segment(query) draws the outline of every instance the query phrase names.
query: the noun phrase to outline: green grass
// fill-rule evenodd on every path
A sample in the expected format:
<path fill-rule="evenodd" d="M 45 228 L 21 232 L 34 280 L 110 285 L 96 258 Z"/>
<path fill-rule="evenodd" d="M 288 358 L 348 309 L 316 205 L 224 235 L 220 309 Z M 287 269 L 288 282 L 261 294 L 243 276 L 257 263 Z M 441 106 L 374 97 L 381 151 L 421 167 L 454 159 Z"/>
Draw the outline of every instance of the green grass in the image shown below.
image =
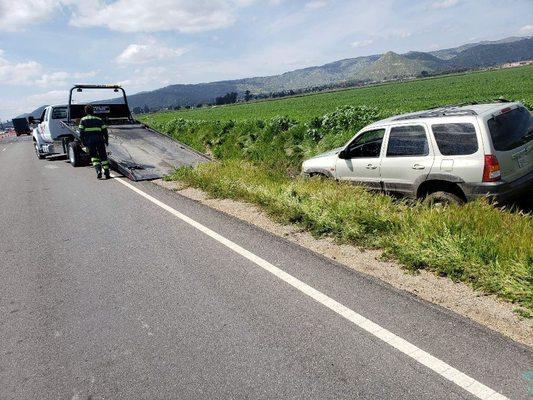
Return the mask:
<path fill-rule="evenodd" d="M 358 245 L 362 247 L 383 249 L 385 256 L 397 260 L 408 268 L 414 270 L 427 268 L 442 276 L 468 283 L 477 289 L 496 294 L 502 298 L 533 310 L 533 217 L 496 208 L 483 201 L 472 202 L 462 207 L 455 206 L 440 209 L 396 200 L 386 195 L 368 192 L 352 185 L 329 180 L 296 178 L 292 179 L 281 173 L 277 173 L 245 161 L 231 160 L 201 166 L 195 169 L 183 168 L 167 179 L 179 180 L 188 185 L 200 188 L 215 197 L 237 199 L 260 205 L 279 222 L 296 224 L 318 236 L 327 235 L 336 238 L 339 242 Z"/>
<path fill-rule="evenodd" d="M 529 104 L 533 104 L 533 65 L 519 68 L 447 76 L 401 83 L 394 83 L 377 86 L 353 89 L 274 100 L 227 106 L 160 113 L 147 118 L 161 122 L 175 118 L 181 118 L 189 120 L 216 121 L 240 121 L 254 119 L 269 119 L 275 116 L 282 115 L 304 122 L 324 114 L 344 105 L 364 105 L 399 112 L 404 112 L 448 104 L 456 104 L 475 100 L 492 99 L 500 97 L 525 101 Z"/>
<path fill-rule="evenodd" d="M 531 315 L 533 302 L 533 216 L 494 207 L 480 200 L 464 206 L 434 209 L 418 204 L 411 204 L 345 184 L 332 181 L 297 177 L 302 160 L 321 151 L 342 145 L 359 129 L 371 122 L 399 111 L 410 111 L 438 105 L 493 98 L 500 96 L 533 104 L 533 67 L 521 68 L 438 78 L 323 94 L 205 110 L 156 114 L 142 117 L 148 124 L 201 151 L 210 153 L 221 162 L 201 166 L 195 169 L 180 169 L 170 177 L 202 189 L 214 196 L 241 199 L 261 206 L 275 218 L 285 223 L 295 223 L 317 236 L 328 235 L 341 242 L 372 248 L 382 248 L 386 256 L 396 260 L 411 270 L 426 269 L 458 281 L 462 281 L 488 293 L 493 293 L 524 308 L 522 315 Z"/>

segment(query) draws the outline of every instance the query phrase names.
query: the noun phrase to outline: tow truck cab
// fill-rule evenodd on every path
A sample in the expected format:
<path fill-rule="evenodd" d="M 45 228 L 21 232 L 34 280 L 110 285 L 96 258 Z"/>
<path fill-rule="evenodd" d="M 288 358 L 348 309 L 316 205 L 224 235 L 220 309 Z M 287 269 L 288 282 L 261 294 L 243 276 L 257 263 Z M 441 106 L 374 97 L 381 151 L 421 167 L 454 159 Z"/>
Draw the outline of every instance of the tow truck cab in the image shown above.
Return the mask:
<path fill-rule="evenodd" d="M 40 159 L 48 155 L 51 155 L 64 152 L 63 151 L 62 147 L 57 148 L 57 144 L 65 137 L 72 137 L 72 132 L 61 123 L 67 119 L 67 113 L 68 107 L 65 105 L 52 105 L 46 107 L 41 114 L 40 118 L 36 119 L 32 117 L 28 117 L 29 123 L 35 125 L 32 134 L 36 152 Z"/>

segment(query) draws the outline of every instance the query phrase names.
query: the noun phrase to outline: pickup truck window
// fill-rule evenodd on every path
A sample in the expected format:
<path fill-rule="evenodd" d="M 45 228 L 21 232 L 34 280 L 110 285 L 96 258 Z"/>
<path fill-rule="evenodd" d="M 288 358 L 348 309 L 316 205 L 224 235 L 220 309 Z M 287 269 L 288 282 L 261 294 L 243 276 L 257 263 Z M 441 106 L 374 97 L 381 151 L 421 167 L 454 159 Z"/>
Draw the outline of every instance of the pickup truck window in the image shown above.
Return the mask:
<path fill-rule="evenodd" d="M 447 124 L 438 124 L 432 125 L 432 130 L 440 152 L 441 154 L 446 156 L 457 155 L 467 155 L 474 154 L 478 149 L 478 145 L 476 133 L 474 125 L 469 123 L 449 123 Z"/>
<path fill-rule="evenodd" d="M 385 129 L 380 129 L 368 131 L 363 133 L 348 145 L 347 150 L 347 154 L 349 158 L 379 158 L 384 135 L 385 133 Z"/>
<path fill-rule="evenodd" d="M 386 156 L 389 157 L 424 156 L 429 155 L 429 148 L 425 128 L 419 125 L 414 125 L 410 126 L 403 126 L 393 127 L 390 132 L 389 137 Z"/>
<path fill-rule="evenodd" d="M 52 111 L 52 119 L 66 119 L 67 117 L 67 108 L 65 107 L 54 107 Z"/>

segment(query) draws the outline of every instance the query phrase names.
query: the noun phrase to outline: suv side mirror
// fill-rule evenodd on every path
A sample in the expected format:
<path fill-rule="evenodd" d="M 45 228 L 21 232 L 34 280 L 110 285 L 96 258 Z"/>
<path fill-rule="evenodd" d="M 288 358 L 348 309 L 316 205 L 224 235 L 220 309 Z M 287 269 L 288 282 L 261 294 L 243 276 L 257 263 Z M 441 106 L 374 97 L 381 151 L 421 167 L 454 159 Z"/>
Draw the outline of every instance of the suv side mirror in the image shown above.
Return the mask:
<path fill-rule="evenodd" d="M 339 159 L 347 159 L 349 158 L 348 151 L 346 149 L 342 149 L 344 150 L 341 150 L 338 154 Z"/>

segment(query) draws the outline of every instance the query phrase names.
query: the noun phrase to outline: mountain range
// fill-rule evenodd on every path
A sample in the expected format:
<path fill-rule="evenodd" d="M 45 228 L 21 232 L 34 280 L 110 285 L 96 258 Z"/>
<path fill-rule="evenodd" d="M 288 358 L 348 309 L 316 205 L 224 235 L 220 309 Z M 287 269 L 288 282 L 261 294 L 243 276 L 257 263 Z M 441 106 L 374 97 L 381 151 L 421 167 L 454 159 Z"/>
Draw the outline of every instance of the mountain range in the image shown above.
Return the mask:
<path fill-rule="evenodd" d="M 241 97 L 247 90 L 256 95 L 293 90 L 303 90 L 319 87 L 347 84 L 360 84 L 423 76 L 492 67 L 511 62 L 533 60 L 533 37 L 511 37 L 496 41 L 487 41 L 467 44 L 454 48 L 425 52 L 412 51 L 401 55 L 391 51 L 386 53 L 340 60 L 320 66 L 316 66 L 295 70 L 278 75 L 195 84 L 175 84 L 151 91 L 137 93 L 128 97 L 130 108 L 140 107 L 158 108 L 192 105 L 214 102 L 215 98 L 230 92 L 237 92 Z"/>

